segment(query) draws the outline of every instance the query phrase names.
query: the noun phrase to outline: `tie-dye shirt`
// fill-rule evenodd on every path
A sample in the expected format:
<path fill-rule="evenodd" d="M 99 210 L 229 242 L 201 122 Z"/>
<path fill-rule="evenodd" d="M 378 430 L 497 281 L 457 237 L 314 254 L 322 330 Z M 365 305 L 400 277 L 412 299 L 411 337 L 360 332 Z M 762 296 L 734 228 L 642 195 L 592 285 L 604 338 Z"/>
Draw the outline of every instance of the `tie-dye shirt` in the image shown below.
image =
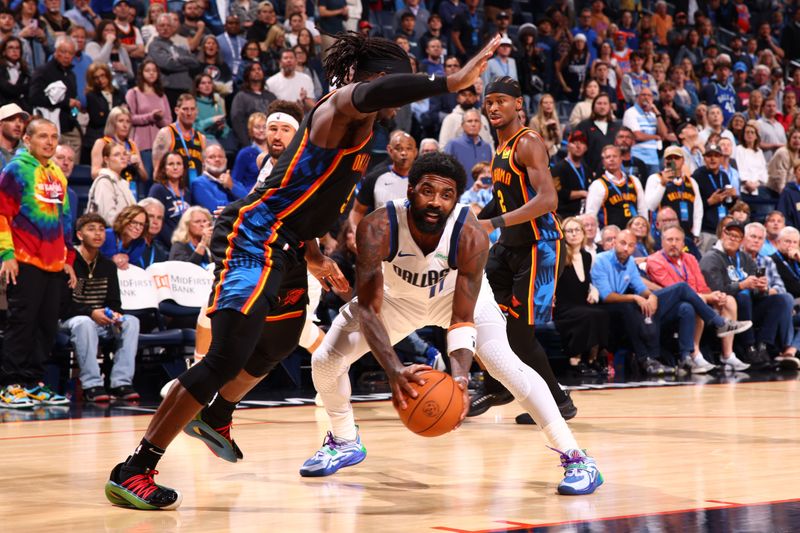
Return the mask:
<path fill-rule="evenodd" d="M 55 272 L 62 270 L 67 260 L 71 264 L 74 254 L 69 237 L 65 241 L 65 235 L 72 236 L 70 206 L 67 191 L 67 181 L 59 167 L 50 160 L 45 166 L 26 150 L 20 150 L 0 174 L 0 260 L 15 259 L 20 262 L 32 265 L 46 271 Z"/>

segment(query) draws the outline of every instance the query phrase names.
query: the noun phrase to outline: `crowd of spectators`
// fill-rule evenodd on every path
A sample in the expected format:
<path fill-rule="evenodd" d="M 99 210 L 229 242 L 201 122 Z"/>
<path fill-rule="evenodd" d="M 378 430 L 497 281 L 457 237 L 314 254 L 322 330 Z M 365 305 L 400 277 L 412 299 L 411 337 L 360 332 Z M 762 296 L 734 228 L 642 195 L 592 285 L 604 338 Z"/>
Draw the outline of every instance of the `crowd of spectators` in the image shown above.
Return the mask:
<path fill-rule="evenodd" d="M 522 85 L 524 97 L 519 116 L 543 141 L 549 153 L 569 252 L 565 277 L 560 286 L 555 325 L 571 363 L 579 374 L 603 373 L 608 350 L 630 349 L 644 372 L 663 375 L 679 365 L 695 373 L 710 371 L 717 361 L 737 370 L 776 364 L 797 368 L 800 337 L 794 328 L 794 300 L 800 293 L 800 134 L 800 2 L 712 0 L 708 2 L 597 0 L 229 0 L 2 0 L 0 14 L 0 275 L 8 284 L 8 322 L 3 342 L 1 405 L 13 407 L 68 401 L 44 384 L 43 366 L 59 326 L 72 337 L 87 399 L 133 398 L 131 348 L 139 323 L 121 309 L 113 270 L 177 259 L 205 267 L 214 261 L 207 248 L 217 212 L 230 202 L 243 197 L 270 171 L 317 100 L 332 91 L 321 62 L 336 32 L 352 31 L 393 40 L 406 50 L 415 71 L 428 75 L 453 73 L 492 36 L 501 35 L 500 45 L 477 85 L 383 113 L 374 130 L 370 168 L 339 224 L 320 241 L 323 249 L 354 274 L 353 228 L 366 213 L 405 191 L 407 169 L 419 153 L 440 149 L 455 156 L 472 177 L 462 200 L 479 212 L 491 199 L 490 161 L 498 145 L 481 106 L 484 85 L 496 77 L 508 76 Z M 108 378 L 109 393 L 91 362 L 102 337 L 114 337 L 122 354 Z M 606 326 L 579 338 L 570 331 L 586 319 L 615 328 L 625 316 L 625 330 L 610 336 Z M 75 169 L 87 169 L 93 181 L 85 198 L 69 189 Z M 348 294 L 324 297 L 317 316 L 328 321 Z M 428 340 L 414 339 L 412 349 L 429 354 L 435 349 Z M 721 345 L 703 336 L 704 321 L 718 330 Z M 725 330 L 737 318 L 753 328 Z"/>

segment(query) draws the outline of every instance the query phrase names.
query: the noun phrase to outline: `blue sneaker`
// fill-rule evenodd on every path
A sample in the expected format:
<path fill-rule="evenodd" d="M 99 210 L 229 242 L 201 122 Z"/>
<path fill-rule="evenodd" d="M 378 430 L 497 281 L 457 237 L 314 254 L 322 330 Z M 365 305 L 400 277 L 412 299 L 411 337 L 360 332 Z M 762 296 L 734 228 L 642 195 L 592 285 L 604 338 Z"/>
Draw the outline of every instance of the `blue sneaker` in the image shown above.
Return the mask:
<path fill-rule="evenodd" d="M 304 477 L 321 477 L 331 475 L 342 468 L 355 465 L 363 461 L 366 456 L 366 448 L 362 445 L 358 434 L 355 441 L 337 440 L 329 430 L 326 436 L 322 447 L 309 459 L 303 465 L 300 470 L 300 475 Z"/>
<path fill-rule="evenodd" d="M 70 400 L 64 396 L 53 391 L 46 385 L 40 382 L 37 386 L 30 388 L 26 388 L 25 392 L 28 397 L 39 405 L 65 405 L 69 404 Z"/>
<path fill-rule="evenodd" d="M 596 465 L 595 460 L 587 455 L 581 450 L 574 449 L 563 452 L 554 448 L 549 448 L 559 453 L 561 460 L 561 465 L 565 470 L 564 477 L 558 486 L 558 493 L 564 495 L 585 495 L 593 493 L 605 480 Z"/>

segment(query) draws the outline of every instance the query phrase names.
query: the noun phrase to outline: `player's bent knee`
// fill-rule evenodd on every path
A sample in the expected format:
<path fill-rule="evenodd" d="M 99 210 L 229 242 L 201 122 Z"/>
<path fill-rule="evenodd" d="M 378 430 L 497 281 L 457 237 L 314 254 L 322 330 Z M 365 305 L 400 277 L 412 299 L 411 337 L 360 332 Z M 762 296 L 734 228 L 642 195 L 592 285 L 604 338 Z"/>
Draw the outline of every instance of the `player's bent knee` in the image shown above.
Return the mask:
<path fill-rule="evenodd" d="M 194 365 L 181 375 L 178 379 L 183 386 L 194 398 L 197 402 L 204 405 L 208 403 L 214 395 L 226 382 L 231 380 L 239 371 L 228 377 L 230 373 L 220 374 L 207 364 L 207 358 Z"/>
<path fill-rule="evenodd" d="M 495 339 L 490 339 L 479 344 L 477 352 L 490 375 L 502 383 L 512 394 L 518 400 L 527 397 L 530 392 L 533 381 L 537 376 L 534 370 L 524 364 L 511 349 L 507 341 Z"/>

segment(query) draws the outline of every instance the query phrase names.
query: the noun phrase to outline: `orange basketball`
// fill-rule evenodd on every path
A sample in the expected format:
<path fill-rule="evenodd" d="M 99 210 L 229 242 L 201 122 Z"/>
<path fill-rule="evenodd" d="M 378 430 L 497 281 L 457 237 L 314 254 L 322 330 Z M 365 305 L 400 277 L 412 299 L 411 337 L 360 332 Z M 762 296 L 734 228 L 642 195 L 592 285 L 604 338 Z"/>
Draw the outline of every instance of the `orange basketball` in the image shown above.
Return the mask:
<path fill-rule="evenodd" d="M 398 408 L 400 419 L 407 428 L 416 434 L 427 437 L 434 437 L 442 435 L 453 430 L 458 423 L 462 411 L 464 407 L 463 398 L 463 393 L 454 380 L 449 374 L 434 370 L 419 373 L 425 379 L 425 384 L 421 386 L 415 383 L 410 383 L 418 393 L 417 399 L 406 397 L 407 408 L 403 410 Z"/>

